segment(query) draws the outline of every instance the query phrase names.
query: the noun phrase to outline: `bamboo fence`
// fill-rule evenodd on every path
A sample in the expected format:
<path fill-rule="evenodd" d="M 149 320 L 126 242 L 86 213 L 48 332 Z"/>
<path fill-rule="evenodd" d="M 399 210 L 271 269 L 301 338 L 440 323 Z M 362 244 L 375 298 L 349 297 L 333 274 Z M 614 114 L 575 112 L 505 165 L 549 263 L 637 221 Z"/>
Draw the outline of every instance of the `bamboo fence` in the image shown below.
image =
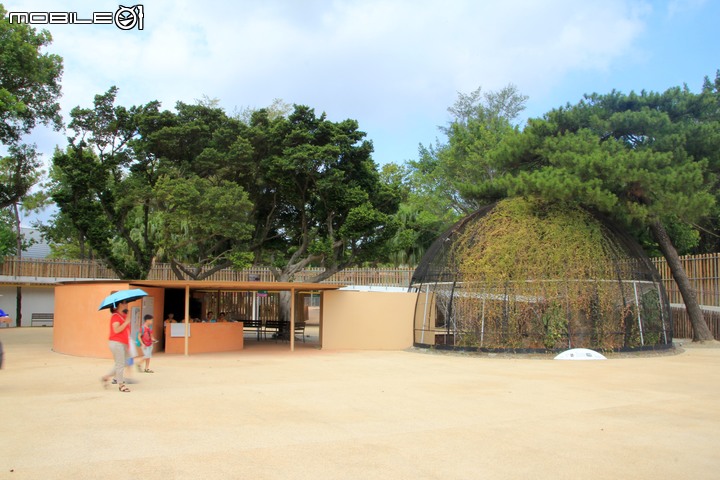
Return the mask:
<path fill-rule="evenodd" d="M 699 305 L 716 307 L 720 306 L 720 253 L 709 254 L 680 257 L 681 262 L 696 292 Z M 664 258 L 653 258 L 652 261 L 660 274 L 671 304 L 684 304 L 677 285 L 672 276 L 668 265 Z"/>
<path fill-rule="evenodd" d="M 672 307 L 673 325 L 673 336 L 676 338 L 693 338 L 693 333 L 692 326 L 684 306 L 676 306 Z M 703 311 L 704 318 L 715 339 L 720 340 L 720 311 L 705 309 Z"/>
<path fill-rule="evenodd" d="M 702 308 L 704 317 L 715 339 L 720 340 L 720 295 L 720 253 L 706 254 L 680 257 L 681 263 L 689 278 L 691 283 L 695 290 L 697 299 Z M 692 338 L 693 330 L 682 297 L 665 258 L 653 258 L 652 260 L 660 275 L 672 305 L 673 327 L 673 337 L 678 338 Z"/>

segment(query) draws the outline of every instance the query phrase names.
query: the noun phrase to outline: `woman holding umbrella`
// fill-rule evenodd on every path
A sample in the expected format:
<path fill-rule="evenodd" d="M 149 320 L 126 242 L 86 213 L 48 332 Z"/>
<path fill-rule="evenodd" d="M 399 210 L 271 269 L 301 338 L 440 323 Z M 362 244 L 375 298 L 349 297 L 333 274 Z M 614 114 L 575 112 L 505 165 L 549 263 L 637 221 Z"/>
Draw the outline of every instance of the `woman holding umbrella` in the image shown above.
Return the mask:
<path fill-rule="evenodd" d="M 124 384 L 124 370 L 128 356 L 130 329 L 131 320 L 127 318 L 128 310 L 128 303 L 149 295 L 141 289 L 128 289 L 114 292 L 105 298 L 100 305 L 99 310 L 109 308 L 112 314 L 110 321 L 109 347 L 112 353 L 115 365 L 109 373 L 101 378 L 103 384 L 106 388 L 111 378 L 114 377 L 119 386 L 120 392 L 128 392 L 131 390 Z"/>
<path fill-rule="evenodd" d="M 114 361 L 114 367 L 110 372 L 102 377 L 102 382 L 106 389 L 110 380 L 114 376 L 119 387 L 119 392 L 130 392 L 124 381 L 124 371 L 126 363 L 131 320 L 127 316 L 128 310 L 127 305 L 127 301 L 123 300 L 109 307 L 112 314 L 110 322 L 109 347 L 112 353 Z"/>

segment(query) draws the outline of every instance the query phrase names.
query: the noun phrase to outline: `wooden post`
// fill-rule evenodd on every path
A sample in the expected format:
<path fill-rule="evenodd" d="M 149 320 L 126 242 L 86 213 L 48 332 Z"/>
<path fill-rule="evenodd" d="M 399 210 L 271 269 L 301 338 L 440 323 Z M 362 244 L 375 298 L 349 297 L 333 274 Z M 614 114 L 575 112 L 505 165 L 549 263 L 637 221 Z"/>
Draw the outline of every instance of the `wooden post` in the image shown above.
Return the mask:
<path fill-rule="evenodd" d="M 289 327 L 290 343 L 290 347 L 291 351 L 294 351 L 294 339 L 295 317 L 295 310 L 296 292 L 294 288 L 291 288 L 290 295 L 291 295 L 290 310 L 290 323 Z"/>
<path fill-rule="evenodd" d="M 190 310 L 189 312 L 190 304 L 190 288 L 189 284 L 186 284 L 185 291 L 185 327 L 184 350 L 184 355 L 187 356 L 189 355 L 189 336 L 188 338 L 189 330 L 189 322 Z"/>

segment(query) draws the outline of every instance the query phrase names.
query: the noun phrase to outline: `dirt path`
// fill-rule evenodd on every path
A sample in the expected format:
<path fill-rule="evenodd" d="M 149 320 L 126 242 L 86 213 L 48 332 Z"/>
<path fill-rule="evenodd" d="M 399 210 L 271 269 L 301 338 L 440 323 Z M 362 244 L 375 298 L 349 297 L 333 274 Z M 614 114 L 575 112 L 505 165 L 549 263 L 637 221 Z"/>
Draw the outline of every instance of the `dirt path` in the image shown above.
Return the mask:
<path fill-rule="evenodd" d="M 292 353 L 271 343 L 265 348 L 250 348 L 242 353 L 183 356 L 157 355 L 153 360 L 154 374 L 135 374 L 129 395 L 101 388 L 100 375 L 110 369 L 111 360 L 72 357 L 53 353 L 51 328 L 0 329 L 7 361 L 0 373 L 0 479 L 285 479 L 653 479 L 720 479 L 720 407 L 720 349 L 686 346 L 681 354 L 582 362 L 424 354 L 415 352 L 337 352 L 308 349 Z"/>

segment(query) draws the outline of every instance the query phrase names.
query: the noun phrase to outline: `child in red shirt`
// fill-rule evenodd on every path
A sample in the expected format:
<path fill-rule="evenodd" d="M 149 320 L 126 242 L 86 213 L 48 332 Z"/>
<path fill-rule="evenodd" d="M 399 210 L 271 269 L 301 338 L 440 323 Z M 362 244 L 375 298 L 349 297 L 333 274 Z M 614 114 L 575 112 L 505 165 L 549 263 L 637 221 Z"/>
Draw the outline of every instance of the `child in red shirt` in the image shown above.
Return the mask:
<path fill-rule="evenodd" d="M 140 362 L 138 365 L 139 370 L 148 373 L 155 373 L 149 369 L 150 360 L 152 356 L 153 346 L 157 341 L 152 335 L 152 330 L 153 316 L 149 314 L 144 316 L 144 322 L 138 334 L 138 338 L 141 346 L 145 363 L 145 367 L 144 370 L 140 370 Z"/>

